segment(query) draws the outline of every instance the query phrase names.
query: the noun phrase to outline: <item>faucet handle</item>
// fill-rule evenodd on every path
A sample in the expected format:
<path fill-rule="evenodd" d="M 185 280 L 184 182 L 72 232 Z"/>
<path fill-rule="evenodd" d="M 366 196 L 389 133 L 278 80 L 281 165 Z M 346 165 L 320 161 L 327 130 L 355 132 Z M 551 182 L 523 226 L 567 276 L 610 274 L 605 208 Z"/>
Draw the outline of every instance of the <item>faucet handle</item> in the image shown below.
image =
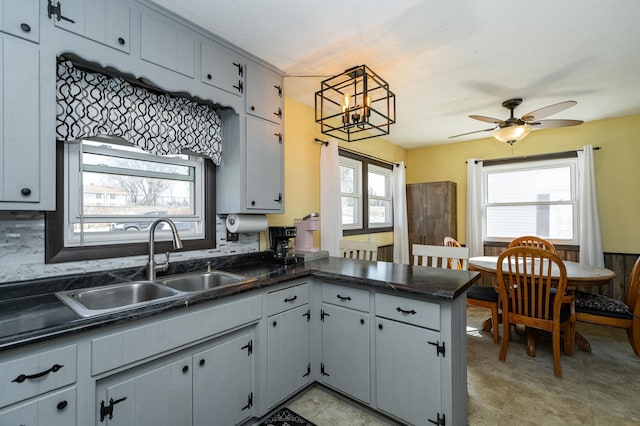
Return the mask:
<path fill-rule="evenodd" d="M 169 266 L 170 252 L 167 251 L 166 254 L 166 258 L 164 262 L 155 264 L 155 270 L 158 271 L 165 271 L 167 270 Z"/>

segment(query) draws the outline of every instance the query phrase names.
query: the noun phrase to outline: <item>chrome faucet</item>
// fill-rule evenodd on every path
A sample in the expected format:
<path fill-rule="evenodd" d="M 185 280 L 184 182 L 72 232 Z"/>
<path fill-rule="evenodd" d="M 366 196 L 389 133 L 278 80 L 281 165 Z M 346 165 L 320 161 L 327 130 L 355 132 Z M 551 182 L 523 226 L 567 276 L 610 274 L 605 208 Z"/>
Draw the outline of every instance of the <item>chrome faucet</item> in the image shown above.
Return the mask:
<path fill-rule="evenodd" d="M 153 222 L 149 229 L 149 259 L 146 267 L 148 280 L 156 280 L 156 271 L 167 271 L 169 264 L 169 252 L 166 252 L 166 260 L 162 263 L 156 263 L 154 258 L 155 254 L 154 252 L 155 238 L 155 229 L 159 223 L 163 222 L 169 225 L 173 235 L 173 244 L 174 250 L 182 249 L 183 245 L 174 222 L 167 218 L 160 218 Z"/>

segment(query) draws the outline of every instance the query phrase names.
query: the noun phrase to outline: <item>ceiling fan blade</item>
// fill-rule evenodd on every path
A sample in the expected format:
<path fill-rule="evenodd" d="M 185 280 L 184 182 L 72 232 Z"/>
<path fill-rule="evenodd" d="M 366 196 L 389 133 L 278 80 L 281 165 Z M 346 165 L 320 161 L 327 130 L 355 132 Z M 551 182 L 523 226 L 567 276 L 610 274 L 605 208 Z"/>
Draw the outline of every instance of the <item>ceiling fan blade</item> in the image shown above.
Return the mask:
<path fill-rule="evenodd" d="M 552 115 L 569 108 L 577 104 L 577 101 L 566 101 L 547 106 L 530 112 L 522 116 L 522 121 L 536 121 L 545 117 Z"/>
<path fill-rule="evenodd" d="M 482 132 L 491 131 L 495 129 L 495 127 L 487 129 L 486 129 L 474 131 L 456 135 L 450 136 L 449 135 L 449 139 L 467 135 Z"/>
<path fill-rule="evenodd" d="M 540 129 L 553 128 L 574 126 L 582 124 L 583 122 L 582 120 L 560 119 L 552 119 L 548 120 L 542 120 L 534 122 L 528 122 L 535 129 Z"/>
<path fill-rule="evenodd" d="M 486 122 L 497 124 L 504 124 L 504 120 L 494 118 L 485 116 L 475 115 L 469 115 L 470 118 Z"/>

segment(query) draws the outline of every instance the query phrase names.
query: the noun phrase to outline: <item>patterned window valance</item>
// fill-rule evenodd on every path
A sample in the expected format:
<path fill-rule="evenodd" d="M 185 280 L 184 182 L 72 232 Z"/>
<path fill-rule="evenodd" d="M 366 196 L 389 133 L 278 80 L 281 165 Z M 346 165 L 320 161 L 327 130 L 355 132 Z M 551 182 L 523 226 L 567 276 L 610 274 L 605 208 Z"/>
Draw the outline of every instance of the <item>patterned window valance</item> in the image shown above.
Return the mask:
<path fill-rule="evenodd" d="M 123 79 L 89 71 L 77 67 L 69 60 L 59 61 L 57 68 L 57 110 L 56 131 L 57 139 L 65 141 L 104 135 L 117 136 L 146 151 L 158 155 L 179 153 L 184 149 L 207 156 L 218 166 L 221 160 L 222 138 L 221 119 L 214 109 L 185 98 L 153 93 L 146 89 L 132 85 Z"/>

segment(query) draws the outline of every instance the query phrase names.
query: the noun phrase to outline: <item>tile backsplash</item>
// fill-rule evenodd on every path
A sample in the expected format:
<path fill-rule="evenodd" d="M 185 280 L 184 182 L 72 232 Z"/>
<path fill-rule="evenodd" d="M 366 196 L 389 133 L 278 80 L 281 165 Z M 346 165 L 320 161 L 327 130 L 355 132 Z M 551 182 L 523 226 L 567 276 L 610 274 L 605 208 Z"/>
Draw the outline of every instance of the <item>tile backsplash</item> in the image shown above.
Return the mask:
<path fill-rule="evenodd" d="M 30 280 L 40 278 L 141 266 L 145 265 L 147 261 L 147 256 L 135 256 L 109 259 L 51 264 L 44 264 L 45 244 L 44 221 L 45 215 L 41 212 L 16 212 L 0 211 L 0 283 L 6 282 Z M 180 261 L 221 256 L 256 252 L 260 251 L 259 233 L 240 234 L 237 242 L 226 242 L 226 230 L 224 222 L 221 218 L 217 216 L 216 231 L 216 249 L 201 250 L 171 253 L 171 261 Z"/>

